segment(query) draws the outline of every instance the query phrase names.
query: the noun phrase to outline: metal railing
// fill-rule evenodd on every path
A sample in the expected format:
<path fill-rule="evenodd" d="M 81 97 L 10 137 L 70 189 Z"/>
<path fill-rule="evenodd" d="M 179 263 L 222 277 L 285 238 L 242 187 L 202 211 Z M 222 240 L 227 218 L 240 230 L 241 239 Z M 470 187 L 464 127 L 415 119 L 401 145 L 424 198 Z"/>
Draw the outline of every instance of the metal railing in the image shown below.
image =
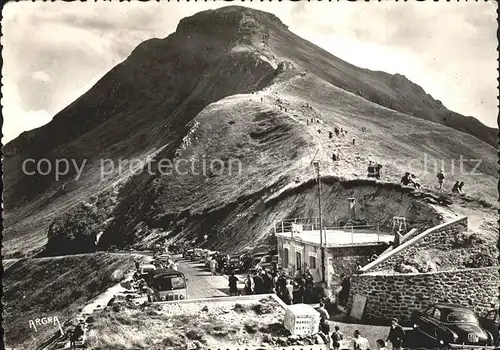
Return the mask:
<path fill-rule="evenodd" d="M 300 232 L 309 231 L 319 231 L 320 227 L 319 220 L 314 220 L 318 218 L 310 218 L 306 219 L 300 218 L 290 219 L 277 222 L 274 225 L 274 233 L 290 233 L 292 237 L 300 238 Z M 338 225 L 323 225 L 323 242 L 328 243 L 329 231 L 338 231 L 349 232 L 351 236 L 350 242 L 355 243 L 357 235 L 359 237 L 363 235 L 370 234 L 377 235 L 376 242 L 381 242 L 380 237 L 380 227 L 377 223 L 376 225 L 346 225 L 342 226 Z M 293 225 L 299 225 L 301 226 L 298 232 L 293 232 Z M 386 235 L 390 233 L 383 233 Z M 371 241 L 375 243 L 375 240 Z"/>

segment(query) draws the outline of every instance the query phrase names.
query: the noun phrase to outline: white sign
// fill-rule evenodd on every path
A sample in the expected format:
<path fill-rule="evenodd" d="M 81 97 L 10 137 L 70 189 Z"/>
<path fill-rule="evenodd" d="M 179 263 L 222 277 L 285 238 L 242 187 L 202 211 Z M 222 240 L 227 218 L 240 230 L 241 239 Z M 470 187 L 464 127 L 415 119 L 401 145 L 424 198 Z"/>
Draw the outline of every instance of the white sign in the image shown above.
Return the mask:
<path fill-rule="evenodd" d="M 292 232 L 295 233 L 299 233 L 303 231 L 303 225 L 301 224 L 296 224 L 292 223 Z"/>
<path fill-rule="evenodd" d="M 353 301 L 350 316 L 357 319 L 361 319 L 363 315 L 367 299 L 367 298 L 368 297 L 356 294 L 353 297 Z"/>
<path fill-rule="evenodd" d="M 287 307 L 285 314 L 284 323 L 284 327 L 290 331 L 293 335 L 306 336 L 314 334 L 319 331 L 320 316 L 318 312 L 311 306 L 306 304 L 295 304 Z"/>

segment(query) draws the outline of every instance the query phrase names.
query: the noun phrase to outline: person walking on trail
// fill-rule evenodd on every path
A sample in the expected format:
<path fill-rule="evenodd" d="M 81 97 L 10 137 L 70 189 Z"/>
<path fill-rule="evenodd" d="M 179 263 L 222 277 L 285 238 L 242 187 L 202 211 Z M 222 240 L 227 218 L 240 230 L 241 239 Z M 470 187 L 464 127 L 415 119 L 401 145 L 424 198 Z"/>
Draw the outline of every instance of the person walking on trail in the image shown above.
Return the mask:
<path fill-rule="evenodd" d="M 335 127 L 334 131 L 337 137 L 339 136 L 339 131 L 338 127 Z"/>
<path fill-rule="evenodd" d="M 369 350 L 369 343 L 367 339 L 367 338 L 362 337 L 360 332 L 359 330 L 355 330 L 353 336 L 354 334 L 354 339 L 353 344 L 354 346 L 354 350 Z"/>
<path fill-rule="evenodd" d="M 398 320 L 395 318 L 393 318 L 391 324 L 392 322 L 391 326 L 387 340 L 391 342 L 392 344 L 392 349 L 395 350 L 400 350 L 402 345 L 405 334 L 405 333 L 402 327 L 398 324 Z"/>
<path fill-rule="evenodd" d="M 212 258 L 212 260 L 210 262 L 211 276 L 215 276 L 216 274 L 217 262 L 215 258 Z"/>
<path fill-rule="evenodd" d="M 245 280 L 245 287 L 244 292 L 245 290 L 245 295 L 253 295 L 255 290 L 255 285 L 253 277 L 249 274 L 248 274 L 246 279 Z"/>
<path fill-rule="evenodd" d="M 335 327 L 335 331 L 333 332 L 331 336 L 332 340 L 332 348 L 333 350 L 337 350 L 340 349 L 341 342 L 344 338 L 344 336 L 342 332 L 341 333 L 340 328 L 337 324 Z"/>
<path fill-rule="evenodd" d="M 354 147 L 356 139 L 354 137 L 352 140 L 352 144 Z"/>
<path fill-rule="evenodd" d="M 459 193 L 459 185 L 460 185 L 459 181 L 456 181 L 451 190 L 452 193 Z"/>
<path fill-rule="evenodd" d="M 237 284 L 239 280 L 234 274 L 234 272 L 231 272 L 231 274 L 229 277 L 229 292 L 230 296 L 236 296 L 238 295 L 238 291 Z"/>
<path fill-rule="evenodd" d="M 442 191 L 443 190 L 444 180 L 445 178 L 444 171 L 445 170 L 441 169 L 440 170 L 437 174 L 438 181 L 439 185 L 439 189 Z"/>
<path fill-rule="evenodd" d="M 458 187 L 459 193 L 460 194 L 464 194 L 463 188 L 464 184 L 463 180 L 459 185 Z"/>
<path fill-rule="evenodd" d="M 82 326 L 82 322 L 80 322 L 71 333 L 70 340 L 70 348 L 73 349 L 71 350 L 76 349 L 76 342 L 83 336 L 84 332 Z"/>

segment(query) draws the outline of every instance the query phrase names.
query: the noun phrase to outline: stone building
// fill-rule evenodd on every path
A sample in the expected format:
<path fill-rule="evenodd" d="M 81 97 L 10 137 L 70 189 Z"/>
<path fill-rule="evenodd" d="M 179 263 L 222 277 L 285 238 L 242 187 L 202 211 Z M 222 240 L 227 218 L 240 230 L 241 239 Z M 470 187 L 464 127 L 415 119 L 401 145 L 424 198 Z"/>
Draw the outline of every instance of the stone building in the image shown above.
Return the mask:
<path fill-rule="evenodd" d="M 325 252 L 325 281 L 330 287 L 338 284 L 341 274 L 349 275 L 354 274 L 358 265 L 365 266 L 374 254 L 379 254 L 385 250 L 394 237 L 392 234 L 378 232 L 376 226 L 350 227 L 328 227 L 323 229 L 323 237 L 320 236 L 319 225 L 310 219 L 294 219 L 275 223 L 274 232 L 277 239 L 278 254 L 284 270 L 292 275 L 299 269 L 308 269 L 313 276 L 315 284 L 322 281 L 322 263 L 321 246 L 323 245 Z"/>
<path fill-rule="evenodd" d="M 482 316 L 489 310 L 498 307 L 497 298 L 498 289 L 500 285 L 498 266 L 487 266 L 479 268 L 464 268 L 459 265 L 461 257 L 456 257 L 457 268 L 450 270 L 436 271 L 424 273 L 398 273 L 394 271 L 396 266 L 402 261 L 416 255 L 420 251 L 428 249 L 439 249 L 447 252 L 453 249 L 457 236 L 462 232 L 466 231 L 468 226 L 467 217 L 462 217 L 431 228 L 408 240 L 396 248 L 383 254 L 376 260 L 363 267 L 361 273 L 352 277 L 349 301 L 349 308 L 352 308 L 355 295 L 367 300 L 363 310 L 363 318 L 368 319 L 386 320 L 395 317 L 409 325 L 413 311 L 425 309 L 433 303 L 444 302 L 459 304 L 471 308 L 478 316 Z"/>

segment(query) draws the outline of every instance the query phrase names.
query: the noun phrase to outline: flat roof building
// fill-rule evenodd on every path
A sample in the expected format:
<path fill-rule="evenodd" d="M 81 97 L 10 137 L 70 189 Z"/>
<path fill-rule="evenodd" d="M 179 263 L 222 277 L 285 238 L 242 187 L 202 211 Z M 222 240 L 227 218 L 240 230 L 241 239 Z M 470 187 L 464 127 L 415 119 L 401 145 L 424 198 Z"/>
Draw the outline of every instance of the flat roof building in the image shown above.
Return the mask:
<path fill-rule="evenodd" d="M 323 229 L 323 240 L 321 238 L 318 224 L 313 222 L 309 219 L 294 219 L 274 223 L 274 232 L 277 239 L 278 252 L 283 269 L 292 275 L 298 270 L 308 269 L 313 276 L 315 282 L 322 282 L 321 253 L 321 242 L 325 248 L 325 280 L 328 286 L 336 285 L 340 280 L 340 274 L 350 275 L 356 272 L 357 267 L 366 265 L 374 254 L 378 255 L 386 249 L 394 239 L 394 235 L 380 232 L 377 226 L 372 225 L 339 227 L 327 227 Z"/>

